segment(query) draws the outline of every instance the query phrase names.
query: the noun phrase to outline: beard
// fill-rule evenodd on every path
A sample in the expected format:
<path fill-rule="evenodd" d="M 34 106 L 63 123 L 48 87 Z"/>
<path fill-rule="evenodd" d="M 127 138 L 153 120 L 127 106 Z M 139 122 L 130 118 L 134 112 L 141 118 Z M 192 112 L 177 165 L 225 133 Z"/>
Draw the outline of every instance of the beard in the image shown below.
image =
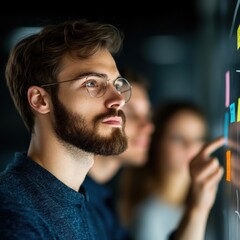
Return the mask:
<path fill-rule="evenodd" d="M 55 121 L 54 128 L 56 135 L 60 141 L 76 147 L 76 148 L 81 149 L 87 152 L 92 153 L 99 155 L 103 155 L 107 156 L 112 155 L 117 155 L 121 153 L 127 149 L 127 138 L 124 130 L 125 128 L 125 123 L 126 119 L 124 113 L 120 110 L 112 109 L 107 113 L 102 114 L 95 117 L 92 122 L 93 124 L 91 128 L 82 115 L 74 113 L 66 109 L 66 108 L 60 101 L 56 95 L 52 97 L 52 101 L 54 106 L 54 113 Z M 123 125 L 122 128 L 113 128 L 110 136 L 102 136 L 97 133 L 98 128 L 101 122 L 104 118 L 113 116 L 117 116 L 117 115 L 121 117 L 123 121 Z"/>

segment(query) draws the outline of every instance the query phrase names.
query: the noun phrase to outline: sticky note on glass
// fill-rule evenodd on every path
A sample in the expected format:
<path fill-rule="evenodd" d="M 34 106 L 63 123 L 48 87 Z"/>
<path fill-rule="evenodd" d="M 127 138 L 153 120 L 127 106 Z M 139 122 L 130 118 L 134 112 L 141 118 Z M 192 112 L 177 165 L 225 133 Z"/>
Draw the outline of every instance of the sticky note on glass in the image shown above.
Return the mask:
<path fill-rule="evenodd" d="M 231 181 L 231 152 L 229 149 L 226 153 L 226 179 L 227 181 Z"/>
<path fill-rule="evenodd" d="M 228 135 L 229 121 L 229 112 L 227 112 L 229 111 L 225 112 L 224 127 L 224 131 L 225 145 L 229 144 L 228 143 Z"/>
<path fill-rule="evenodd" d="M 231 103 L 229 107 L 230 111 L 230 123 L 236 122 L 235 121 L 235 115 L 236 117 L 235 110 L 235 103 Z"/>
<path fill-rule="evenodd" d="M 225 106 L 226 108 L 229 107 L 230 99 L 230 73 L 228 70 L 225 75 Z"/>
<path fill-rule="evenodd" d="M 239 24 L 237 31 L 237 51 L 240 47 L 240 26 Z"/>
<path fill-rule="evenodd" d="M 240 122 L 240 98 L 238 98 L 238 107 L 237 118 L 237 122 Z"/>

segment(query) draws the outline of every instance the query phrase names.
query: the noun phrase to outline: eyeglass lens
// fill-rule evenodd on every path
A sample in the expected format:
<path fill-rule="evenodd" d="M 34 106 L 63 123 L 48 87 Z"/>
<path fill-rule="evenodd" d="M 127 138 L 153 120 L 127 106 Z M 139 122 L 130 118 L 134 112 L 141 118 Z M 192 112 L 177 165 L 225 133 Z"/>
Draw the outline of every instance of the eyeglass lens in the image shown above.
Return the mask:
<path fill-rule="evenodd" d="M 104 78 L 96 76 L 90 76 L 88 77 L 87 77 L 85 85 L 90 95 L 94 97 L 100 97 L 104 95 L 107 89 L 107 80 Z M 128 102 L 131 96 L 131 87 L 127 80 L 123 78 L 119 77 L 121 78 L 116 79 L 113 84 L 117 92 L 119 92 L 123 97 L 126 103 L 127 102 Z"/>

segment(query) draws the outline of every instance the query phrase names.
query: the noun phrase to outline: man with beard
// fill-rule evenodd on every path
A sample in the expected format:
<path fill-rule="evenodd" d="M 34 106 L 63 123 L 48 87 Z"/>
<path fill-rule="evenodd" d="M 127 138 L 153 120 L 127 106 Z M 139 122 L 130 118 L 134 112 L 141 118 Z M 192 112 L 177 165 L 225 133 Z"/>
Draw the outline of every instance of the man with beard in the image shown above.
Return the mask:
<path fill-rule="evenodd" d="M 125 118 L 121 109 L 131 98 L 131 86 L 127 80 L 120 76 L 113 56 L 120 49 L 122 42 L 122 35 L 114 26 L 80 20 L 45 26 L 39 33 L 29 36 L 17 43 L 10 53 L 5 72 L 8 87 L 16 107 L 31 135 L 29 147 L 26 152 L 17 152 L 12 162 L 0 176 L 0 235 L 2 239 L 79 239 L 98 240 L 113 239 L 108 234 L 104 221 L 95 207 L 88 199 L 88 195 L 82 185 L 87 173 L 94 163 L 94 154 L 107 156 L 121 154 L 127 147 L 127 140 L 124 130 Z M 216 184 L 222 175 L 222 171 L 215 161 L 203 161 L 216 149 L 225 142 L 220 139 L 208 146 L 193 162 L 192 174 L 196 180 L 192 205 L 185 217 L 183 223 L 176 232 L 177 239 L 197 239 L 205 222 L 204 213 L 198 216 L 199 204 L 209 200 L 208 195 L 201 192 L 202 188 L 210 187 L 214 193 Z M 204 172 L 207 166 L 211 166 L 209 172 L 213 177 L 210 186 L 203 186 L 198 177 L 200 171 Z"/>
<path fill-rule="evenodd" d="M 122 42 L 122 35 L 113 25 L 81 21 L 69 21 L 55 25 L 45 26 L 39 33 L 29 36 L 17 43 L 10 53 L 5 72 L 8 87 L 16 107 L 31 135 L 29 147 L 26 152 L 17 152 L 13 161 L 0 176 L 0 234 L 2 239 L 108 239 L 104 224 L 97 213 L 88 201 L 85 189 L 81 187 L 83 181 L 94 161 L 94 154 L 109 155 L 121 153 L 127 148 L 127 141 L 124 131 L 125 117 L 121 109 L 131 96 L 131 87 L 127 80 L 120 76 L 113 55 L 120 49 Z"/>

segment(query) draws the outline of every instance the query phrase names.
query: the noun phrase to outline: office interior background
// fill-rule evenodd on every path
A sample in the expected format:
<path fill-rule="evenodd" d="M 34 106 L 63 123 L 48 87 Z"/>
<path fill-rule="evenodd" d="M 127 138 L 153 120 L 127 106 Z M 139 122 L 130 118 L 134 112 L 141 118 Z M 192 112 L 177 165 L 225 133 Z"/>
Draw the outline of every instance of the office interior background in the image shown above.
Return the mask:
<path fill-rule="evenodd" d="M 25 12 L 0 12 L 0 30 L 1 34 L 0 43 L 0 67 L 1 71 L 0 94 L 1 115 L 0 120 L 0 170 L 4 169 L 16 151 L 26 150 L 29 142 L 29 135 L 14 106 L 6 86 L 4 75 L 4 69 L 10 49 L 19 39 L 25 35 L 39 30 L 41 26 L 50 23 L 56 23 L 62 20 L 84 18 L 113 24 L 123 31 L 125 36 L 122 50 L 116 59 L 118 64 L 132 67 L 147 77 L 150 82 L 149 96 L 153 106 L 157 106 L 164 101 L 171 99 L 187 99 L 200 105 L 204 110 L 208 118 L 211 138 L 222 135 L 224 130 L 225 92 L 225 74 L 233 57 L 229 40 L 231 31 L 235 32 L 237 26 L 233 24 L 234 18 L 234 12 L 239 1 L 235 0 L 197 0 L 193 1 L 183 1 L 179 4 L 169 3 L 159 7 L 157 13 L 149 13 L 140 15 L 128 14 L 118 14 L 112 15 L 100 13 L 96 15 L 83 13 L 78 9 L 62 12 L 33 11 Z"/>

